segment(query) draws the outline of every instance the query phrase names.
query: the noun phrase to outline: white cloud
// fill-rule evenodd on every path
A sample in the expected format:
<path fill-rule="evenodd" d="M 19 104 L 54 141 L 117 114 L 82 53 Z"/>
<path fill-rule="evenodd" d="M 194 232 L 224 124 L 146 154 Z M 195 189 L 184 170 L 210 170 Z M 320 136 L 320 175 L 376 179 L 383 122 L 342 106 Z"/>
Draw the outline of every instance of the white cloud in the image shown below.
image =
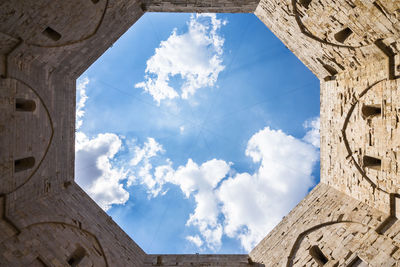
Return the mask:
<path fill-rule="evenodd" d="M 201 247 L 203 244 L 203 242 L 201 238 L 197 235 L 193 236 L 187 236 L 186 239 L 194 244 L 198 247 Z"/>
<path fill-rule="evenodd" d="M 222 160 L 213 159 L 206 162 L 199 166 L 190 158 L 185 166 L 181 166 L 175 171 L 173 176 L 169 176 L 170 178 L 166 181 L 179 185 L 183 193 L 188 197 L 193 193 L 197 193 L 209 190 L 215 188 L 221 179 L 225 177 L 229 170 L 229 164 Z"/>
<path fill-rule="evenodd" d="M 282 132 L 265 127 L 250 138 L 245 152 L 257 166 L 254 172 L 235 173 L 232 164 L 223 160 L 213 159 L 199 165 L 190 158 L 185 165 L 174 168 L 172 163 L 168 158 L 165 164 L 153 168 L 153 160 L 165 150 L 154 138 L 148 138 L 142 146 L 136 145 L 133 149 L 134 155 L 130 161 L 128 170 L 116 166 L 115 162 L 117 154 L 122 148 L 122 138 L 112 133 L 103 133 L 91 138 L 82 132 L 76 132 L 76 150 L 75 171 L 77 183 L 106 211 L 114 204 L 124 204 L 129 198 L 129 193 L 123 188 L 123 180 L 128 179 L 127 186 L 131 186 L 135 180 L 146 186 L 151 198 L 165 193 L 164 184 L 169 183 L 177 185 L 187 198 L 192 197 L 195 202 L 195 208 L 188 218 L 187 225 L 197 227 L 199 234 L 186 236 L 186 239 L 199 247 L 206 246 L 211 249 L 218 250 L 223 235 L 239 239 L 243 248 L 249 251 L 255 245 L 307 194 L 308 190 L 313 184 L 312 171 L 314 164 L 318 161 L 319 135 L 319 127 L 320 121 L 319 117 L 305 122 L 304 126 L 308 131 L 302 141 Z M 200 14 L 191 17 L 187 32 L 180 34 L 175 30 L 167 40 L 162 42 L 147 63 L 145 80 L 135 86 L 149 92 L 159 105 L 161 100 L 179 97 L 186 99 L 201 88 L 215 85 L 219 74 L 224 68 L 222 61 L 224 39 L 217 32 L 225 22 L 217 19 L 215 14 Z M 86 90 L 90 80 L 84 77 L 77 83 L 76 130 L 81 128 L 83 121 L 85 104 L 88 98 Z M 170 78 L 177 75 L 182 78 L 183 84 L 179 92 L 170 86 Z M 184 126 L 180 126 L 180 134 L 184 132 Z"/>
<path fill-rule="evenodd" d="M 95 137 L 91 139 L 86 136 L 83 132 L 76 132 L 75 161 L 75 173 L 76 181 L 94 200 L 103 210 L 108 210 L 112 204 L 124 204 L 129 198 L 129 193 L 123 188 L 122 181 L 126 178 L 128 173 L 122 168 L 115 167 L 112 162 L 115 158 L 116 154 L 121 150 L 122 141 L 117 135 L 111 133 L 99 134 Z"/>
<path fill-rule="evenodd" d="M 153 158 L 164 152 L 162 145 L 157 142 L 154 138 L 149 137 L 142 147 L 136 144 L 133 149 L 134 155 L 130 162 L 132 168 L 131 170 L 135 175 L 132 174 L 128 179 L 127 185 L 128 187 L 132 185 L 137 181 L 144 185 L 148 188 L 148 192 L 153 196 L 157 196 L 161 192 L 163 183 L 158 182 L 152 175 L 152 171 L 153 167 L 150 161 Z"/>
<path fill-rule="evenodd" d="M 230 237 L 239 238 L 245 250 L 250 251 L 307 193 L 309 188 L 313 185 L 312 170 L 315 163 L 318 159 L 318 153 L 312 146 L 280 131 L 272 130 L 267 127 L 252 136 L 249 141 L 246 151 L 246 155 L 250 156 L 255 163 L 261 163 L 258 169 L 254 174 L 244 173 L 237 174 L 222 183 L 218 191 L 218 197 L 222 204 L 222 212 L 225 218 L 224 225 L 224 232 Z"/>
<path fill-rule="evenodd" d="M 305 129 L 309 129 L 303 139 L 307 142 L 313 145 L 318 148 L 320 148 L 320 117 L 317 117 L 306 121 L 303 125 Z"/>
<path fill-rule="evenodd" d="M 114 204 L 124 204 L 129 198 L 129 193 L 123 187 L 122 181 L 127 178 L 128 172 L 121 168 L 114 166 L 114 161 L 117 153 L 121 150 L 122 144 L 121 138 L 115 134 L 111 133 L 102 133 L 93 138 L 89 138 L 85 133 L 78 131 L 75 136 L 75 180 L 92 198 L 102 209 L 107 210 Z M 78 80 L 77 87 L 76 123 L 76 130 L 78 130 L 82 125 L 85 112 L 84 108 L 88 97 L 86 93 L 87 86 L 91 81 L 86 77 Z"/>
<path fill-rule="evenodd" d="M 225 161 L 213 159 L 204 163 L 200 166 L 196 165 L 190 158 L 185 166 L 180 166 L 174 174 L 169 177 L 173 178 L 169 182 L 179 185 L 186 197 L 193 195 L 196 203 L 196 207 L 194 211 L 190 216 L 187 225 L 192 225 L 198 227 L 209 248 L 216 250 L 221 246 L 221 239 L 223 232 L 222 227 L 218 221 L 219 210 L 218 205 L 218 201 L 215 190 L 219 182 L 228 174 L 230 167 Z"/>
<path fill-rule="evenodd" d="M 218 216 L 220 213 L 218 205 L 218 200 L 215 191 L 219 183 L 228 173 L 231 165 L 222 160 L 213 159 L 206 162 L 199 166 L 190 158 L 186 165 L 180 166 L 175 170 L 172 167 L 172 162 L 168 159 L 167 164 L 156 167 L 154 171 L 154 175 L 145 177 L 139 176 L 143 184 L 147 186 L 153 197 L 156 197 L 161 190 L 164 184 L 171 183 L 180 187 L 186 198 L 193 197 L 196 203 L 196 207 L 194 211 L 190 216 L 187 222 L 187 226 L 194 226 L 199 229 L 204 240 L 209 248 L 216 250 L 221 246 L 221 240 L 223 232 L 222 226 L 218 221 Z"/>
<path fill-rule="evenodd" d="M 87 77 L 78 80 L 77 87 L 77 95 L 76 114 L 76 130 L 77 130 L 82 126 L 83 120 L 82 121 L 85 112 L 84 111 L 85 104 L 88 98 L 86 92 L 86 88 L 90 81 Z"/>
<path fill-rule="evenodd" d="M 188 159 L 187 163 L 175 169 L 171 160 L 166 159 L 166 163 L 153 168 L 154 160 L 161 154 L 165 152 L 162 146 L 153 138 L 149 138 L 141 145 L 133 145 L 133 155 L 127 170 L 115 165 L 116 156 L 122 148 L 122 139 L 114 133 L 103 133 L 91 138 L 82 132 L 76 132 L 76 159 L 75 163 L 76 181 L 105 211 L 115 204 L 124 204 L 129 198 L 129 194 L 123 186 L 123 182 L 128 178 L 127 186 L 131 186 L 135 181 L 147 186 L 150 198 L 168 192 L 163 188 L 166 183 L 177 185 L 187 198 L 192 197 L 195 202 L 195 207 L 185 225 L 197 228 L 199 234 L 190 235 L 185 238 L 199 247 L 207 247 L 213 250 L 219 249 L 223 235 L 233 238 L 239 239 L 244 249 L 248 251 L 262 239 L 307 193 L 309 188 L 313 185 L 312 170 L 315 163 L 318 159 L 319 135 L 319 117 L 303 123 L 308 131 L 302 141 L 280 131 L 265 127 L 250 138 L 245 152 L 258 167 L 253 173 L 236 173 L 231 164 L 223 160 L 213 159 L 201 164 L 195 163 L 192 159 Z M 79 97 L 77 103 L 76 128 L 81 127 L 87 95 L 86 89 L 90 79 L 84 78 L 77 85 Z"/>
<path fill-rule="evenodd" d="M 134 151 L 135 157 L 131 160 L 130 164 L 134 166 L 138 165 L 141 161 L 145 161 L 157 155 L 157 153 L 162 152 L 163 152 L 163 147 L 153 138 L 149 137 L 145 143 L 144 144 L 142 148 L 139 146 L 135 146 Z"/>
<path fill-rule="evenodd" d="M 185 130 L 185 127 L 184 126 L 180 126 L 179 128 L 180 134 L 183 134 Z"/>
<path fill-rule="evenodd" d="M 218 78 L 219 73 L 224 69 L 222 59 L 224 39 L 218 34 L 218 30 L 227 22 L 217 19 L 216 14 L 196 14 L 191 17 L 188 26 L 188 31 L 182 34 L 178 34 L 176 28 L 166 41 L 162 41 L 151 58 L 147 62 L 145 81 L 136 84 L 135 88 L 142 88 L 151 95 L 159 105 L 161 100 L 179 97 L 179 93 L 170 85 L 170 78 L 177 75 L 183 80 L 183 84 L 181 88 L 181 97 L 185 99 L 194 94 L 198 89 L 209 86 L 214 86 Z"/>
<path fill-rule="evenodd" d="M 171 183 L 179 186 L 186 197 L 193 197 L 195 201 L 195 209 L 187 221 L 187 226 L 195 226 L 200 234 L 195 242 L 193 236 L 186 237 L 190 242 L 216 250 L 220 247 L 223 234 L 240 240 L 244 249 L 249 251 L 307 194 L 308 190 L 313 184 L 312 169 L 318 158 L 318 151 L 311 145 L 282 132 L 265 127 L 250 138 L 247 146 L 246 153 L 258 167 L 254 173 L 234 173 L 232 164 L 221 160 L 213 159 L 200 165 L 189 159 L 186 165 L 180 166 L 174 170 L 171 161 L 167 164 L 156 167 L 153 176 L 146 176 L 149 181 L 145 182 L 154 192 L 155 187 L 159 193 L 165 183 Z M 153 193 L 153 197 L 158 195 Z"/>

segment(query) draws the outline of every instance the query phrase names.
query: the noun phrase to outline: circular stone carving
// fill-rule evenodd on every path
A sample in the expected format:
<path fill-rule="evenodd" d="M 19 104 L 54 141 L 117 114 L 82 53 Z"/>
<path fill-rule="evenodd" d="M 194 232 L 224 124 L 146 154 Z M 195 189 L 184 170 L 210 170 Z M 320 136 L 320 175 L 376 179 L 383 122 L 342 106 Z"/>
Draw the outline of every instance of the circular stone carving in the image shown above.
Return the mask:
<path fill-rule="evenodd" d="M 43 263 L 57 266 L 68 266 L 68 264 L 78 264 L 78 266 L 109 266 L 102 247 L 95 236 L 93 234 L 74 225 L 57 222 L 43 222 L 34 224 L 22 229 L 20 234 L 14 236 L 3 242 L 3 245 L 13 247 L 18 249 L 13 251 L 12 255 L 13 259 L 7 259 L 20 266 L 29 266 L 33 258 L 39 258 Z"/>

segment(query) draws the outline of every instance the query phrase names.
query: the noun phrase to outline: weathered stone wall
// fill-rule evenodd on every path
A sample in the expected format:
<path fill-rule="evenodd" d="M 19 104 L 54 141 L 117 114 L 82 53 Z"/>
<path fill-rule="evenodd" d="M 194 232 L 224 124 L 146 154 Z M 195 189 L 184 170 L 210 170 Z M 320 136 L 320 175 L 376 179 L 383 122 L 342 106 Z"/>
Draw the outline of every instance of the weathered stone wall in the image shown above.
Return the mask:
<path fill-rule="evenodd" d="M 321 175 L 322 181 L 374 207 L 384 210 L 388 207 L 390 194 L 398 193 L 400 183 L 398 169 L 399 161 L 398 156 L 400 145 L 398 122 L 399 122 L 399 99 L 400 79 L 387 79 L 386 60 L 371 63 L 371 64 L 352 72 L 340 74 L 335 81 L 323 82 L 321 86 L 321 116 L 322 120 L 321 159 L 322 164 Z M 375 166 L 370 166 L 371 159 L 379 160 Z"/>
<path fill-rule="evenodd" d="M 180 3 L 125 1 L 99 0 L 77 1 L 1 1 L 0 6 L 0 143 L 1 147 L 0 162 L 0 266 L 70 266 L 79 262 L 79 266 L 142 266 L 145 254 L 74 182 L 75 79 L 126 31 L 143 14 L 145 9 L 156 9 L 161 7 L 166 12 L 170 7 L 195 9 L 201 11 L 233 12 L 245 9 L 249 12 L 254 11 L 258 1 L 239 2 L 225 1 L 214 1 L 210 4 Z"/>
<path fill-rule="evenodd" d="M 196 12 L 200 13 L 207 12 L 239 13 L 243 13 L 254 12 L 260 0 L 204 0 L 200 1 L 196 0 L 144 0 L 142 5 L 144 10 L 151 12 Z"/>
<path fill-rule="evenodd" d="M 399 22 L 400 18 L 400 1 L 365 1 L 361 3 L 354 1 L 354 7 L 352 12 L 362 10 L 366 11 L 351 17 L 356 17 L 360 30 L 364 29 L 364 39 L 369 38 L 371 49 L 376 49 L 375 53 L 365 55 L 365 59 L 356 57 L 362 64 L 353 68 L 346 68 L 331 79 L 321 80 L 321 181 L 328 184 L 353 197 L 383 211 L 389 209 L 390 195 L 399 193 L 398 154 L 400 143 L 398 125 L 399 100 L 398 89 L 400 89 L 400 60 L 399 56 L 400 48 Z M 357 28 L 347 21 L 345 25 L 349 26 L 352 30 Z M 353 49 L 364 54 L 363 47 Z"/>
<path fill-rule="evenodd" d="M 299 205 L 288 214 L 275 229 L 270 232 L 266 238 L 257 245 L 250 255 L 254 261 L 263 263 L 267 266 L 318 266 L 316 257 L 310 249 L 315 246 L 326 259 L 324 266 L 360 266 L 350 264 L 358 258 L 371 266 L 394 266 L 400 260 L 400 233 L 400 223 L 388 215 L 365 204 L 327 185 L 321 183 L 315 188 L 310 193 Z"/>
<path fill-rule="evenodd" d="M 2 1 L 0 5 L 0 72 L 0 97 L 1 103 L 0 121 L 1 143 L 0 164 L 1 224 L 0 266 L 69 266 L 80 260 L 80 266 L 141 266 L 145 254 L 74 182 L 74 145 L 75 123 L 75 78 L 81 73 L 132 25 L 144 13 L 137 1 L 113 3 L 109 1 L 28 1 Z M 109 26 L 113 23 L 118 24 L 118 29 Z"/>
<path fill-rule="evenodd" d="M 308 266 L 319 263 L 326 266 L 358 266 L 362 261 L 373 266 L 397 266 L 399 259 L 398 226 L 397 219 L 400 215 L 398 160 L 399 141 L 398 124 L 400 78 L 399 67 L 399 36 L 400 1 L 262 1 L 255 12 L 321 80 L 321 182 L 336 188 L 340 193 L 330 188 L 325 192 L 320 191 L 326 185 L 320 185 L 273 230 L 251 253 L 254 260 L 263 262 L 267 265 Z M 339 209 L 341 213 L 340 218 L 331 217 Z M 346 35 L 338 33 L 348 28 Z"/>
<path fill-rule="evenodd" d="M 381 51 L 387 46 L 391 45 L 391 49 L 397 50 L 398 46 L 394 45 L 400 36 L 400 2 L 391 0 L 385 1 L 315 0 L 261 0 L 255 13 L 278 38 L 320 79 L 325 79 L 344 71 L 356 70 L 372 60 L 378 60 L 386 57 Z M 376 40 L 381 40 L 381 47 L 376 44 Z"/>
<path fill-rule="evenodd" d="M 398 154 L 400 147 L 398 127 L 400 112 L 400 79 L 400 2 L 395 0 L 364 1 L 356 0 L 213 0 L 205 1 L 183 0 L 162 1 L 158 0 L 128 1 L 117 0 L 19 1 L 6 0 L 0 3 L 0 266 L 123 266 L 258 266 L 310 266 L 320 264 L 328 266 L 355 266 L 363 262 L 375 266 L 397 266 L 400 258 L 400 225 L 397 220 L 400 216 Z M 321 183 L 250 253 L 251 259 L 246 255 L 148 255 L 117 226 L 74 182 L 75 79 L 147 11 L 178 12 L 254 12 L 321 81 Z"/>
<path fill-rule="evenodd" d="M 211 254 L 181 254 L 177 255 L 171 254 L 166 255 L 147 255 L 144 262 L 143 266 L 210 266 L 214 267 L 221 266 L 237 267 L 252 266 L 256 267 L 265 265 L 253 263 L 249 256 L 244 254 L 240 255 L 224 254 L 215 255 Z"/>

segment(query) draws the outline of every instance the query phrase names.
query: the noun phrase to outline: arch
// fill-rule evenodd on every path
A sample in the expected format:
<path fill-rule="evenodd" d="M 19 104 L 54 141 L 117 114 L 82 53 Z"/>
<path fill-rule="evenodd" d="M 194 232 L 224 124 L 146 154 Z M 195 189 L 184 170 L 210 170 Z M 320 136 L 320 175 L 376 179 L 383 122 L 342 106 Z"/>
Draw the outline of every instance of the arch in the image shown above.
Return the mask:
<path fill-rule="evenodd" d="M 56 221 L 46 221 L 42 222 L 39 222 L 31 224 L 20 229 L 16 228 L 19 231 L 2 242 L 5 242 L 17 236 L 21 236 L 25 231 L 29 232 L 32 228 L 44 225 L 60 226 L 64 229 L 69 227 L 75 229 L 76 231 L 84 233 L 85 235 L 93 238 L 99 249 L 94 248 L 97 253 L 97 255 L 103 259 L 106 267 L 109 267 L 109 264 L 103 248 L 96 235 L 89 231 L 72 224 L 66 222 Z M 87 255 L 86 250 L 81 246 L 77 243 L 77 247 L 75 250 L 67 260 L 66 262 L 71 266 L 79 266 L 77 261 L 80 257 L 80 261 Z M 71 264 L 69 264 L 69 260 L 71 260 Z M 75 261 L 75 265 L 71 265 L 74 263 Z"/>
<path fill-rule="evenodd" d="M 54 48 L 67 46 L 77 44 L 85 41 L 91 38 L 95 35 L 96 35 L 99 29 L 103 23 L 109 4 L 109 0 L 106 0 L 104 5 L 104 9 L 93 31 L 93 32 L 78 40 L 74 40 L 67 42 L 58 44 L 50 45 L 45 45 L 38 43 L 33 43 L 27 42 L 28 45 L 37 47 L 46 48 Z M 96 4 L 101 0 L 92 0 L 92 3 Z M 57 40 L 52 39 L 56 42 Z M 60 37 L 61 39 L 61 34 Z"/>
<path fill-rule="evenodd" d="M 95 35 L 96 35 L 98 31 L 103 23 L 106 14 L 109 7 L 109 0 L 105 0 L 104 6 L 102 12 L 98 21 L 95 26 L 93 31 L 85 36 L 77 40 L 73 40 L 59 43 L 51 44 L 42 44 L 38 42 L 29 42 L 28 40 L 24 40 L 19 37 L 11 35 L 2 31 L 1 33 L 5 34 L 24 43 L 30 46 L 42 48 L 58 48 L 73 45 L 78 44 L 90 39 L 91 38 Z M 41 33 L 48 37 L 53 41 L 57 41 L 61 38 L 61 34 L 56 31 L 50 27 L 46 27 L 46 29 Z M 91 0 L 93 4 L 96 4 L 100 2 L 100 0 Z M 57 37 L 57 34 L 60 35 L 60 38 Z M 52 32 L 54 31 L 55 33 Z"/>
<path fill-rule="evenodd" d="M 350 118 L 354 111 L 357 104 L 359 104 L 359 99 L 363 97 L 366 93 L 376 85 L 380 83 L 386 79 L 382 79 L 377 81 L 369 86 L 365 89 L 359 94 L 358 98 L 354 97 L 352 101 L 350 101 L 351 105 L 348 111 L 344 121 L 343 126 L 341 130 L 342 134 L 343 142 L 347 151 L 349 156 L 347 156 L 351 159 L 350 162 L 353 163 L 356 168 L 364 179 L 375 189 L 375 188 L 383 192 L 384 193 L 389 194 L 387 191 L 379 187 L 370 179 L 366 173 L 361 167 L 359 163 L 356 160 L 353 155 L 353 151 L 351 148 L 347 137 L 346 130 L 350 120 Z"/>
<path fill-rule="evenodd" d="M 296 253 L 299 248 L 301 243 L 307 235 L 322 228 L 333 225 L 338 224 L 346 224 L 344 223 L 352 224 L 356 224 L 368 227 L 369 231 L 372 228 L 360 222 L 351 221 L 347 220 L 342 220 L 344 221 L 332 221 L 323 223 L 313 226 L 306 230 L 300 233 L 297 237 L 291 248 L 286 265 L 286 267 L 290 267 L 293 266 L 293 262 Z M 311 255 L 311 250 L 310 253 Z"/>
<path fill-rule="evenodd" d="M 303 0 L 291 0 L 292 10 L 293 8 L 293 14 L 295 18 L 297 24 L 299 28 L 301 33 L 310 38 L 320 43 L 331 46 L 341 48 L 355 49 L 364 47 L 372 45 L 372 44 L 361 45 L 357 46 L 346 45 L 341 43 L 334 43 L 324 40 L 313 34 L 311 32 L 303 23 L 298 10 L 297 6 L 299 3 L 300 5 Z"/>
<path fill-rule="evenodd" d="M 52 143 L 54 135 L 54 126 L 52 118 L 50 114 L 50 112 L 47 106 L 42 98 L 35 89 L 33 89 L 28 83 L 18 78 L 9 76 L 6 78 L 14 80 L 22 84 L 31 90 L 36 96 L 38 98 L 44 109 L 46 114 L 49 121 L 50 129 L 51 130 L 49 139 L 44 151 L 43 155 L 38 162 L 31 172 L 24 181 L 19 184 L 18 184 L 11 190 L 7 192 L 2 192 L 0 193 L 7 194 L 8 194 L 17 190 L 27 183 L 30 180 L 40 167 L 42 163 L 46 157 Z"/>
<path fill-rule="evenodd" d="M 49 221 L 51 222 L 39 222 L 29 225 L 21 230 L 21 233 L 24 229 L 28 229 L 36 226 L 48 224 L 59 225 L 65 228 L 66 227 L 70 227 L 82 232 L 94 238 L 95 242 L 97 243 L 99 247 L 101 252 L 101 256 L 104 260 L 106 267 L 108 267 L 109 266 L 108 261 L 105 255 L 104 250 L 96 235 L 95 235 L 89 231 L 75 225 L 69 223 L 61 222 Z"/>

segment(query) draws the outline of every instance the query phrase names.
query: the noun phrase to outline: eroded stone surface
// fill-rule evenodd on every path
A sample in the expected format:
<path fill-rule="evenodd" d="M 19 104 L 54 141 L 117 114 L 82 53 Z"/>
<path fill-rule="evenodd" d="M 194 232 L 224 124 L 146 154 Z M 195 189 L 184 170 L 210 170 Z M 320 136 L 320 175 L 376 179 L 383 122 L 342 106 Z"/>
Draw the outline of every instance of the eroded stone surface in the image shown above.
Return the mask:
<path fill-rule="evenodd" d="M 400 141 L 399 136 L 400 90 L 400 2 L 393 0 L 362 1 L 358 0 L 210 0 L 204 1 L 182 0 L 163 1 L 149 0 L 140 1 L 128 0 L 15 1 L 8 0 L 0 2 L 0 266 L 184 266 L 335 266 L 353 266 L 364 263 L 373 266 L 397 266 L 400 259 L 400 228 L 399 163 Z M 75 79 L 147 11 L 176 12 L 254 12 L 321 81 L 321 183 L 268 234 L 249 255 L 148 255 L 130 238 L 74 182 Z"/>

